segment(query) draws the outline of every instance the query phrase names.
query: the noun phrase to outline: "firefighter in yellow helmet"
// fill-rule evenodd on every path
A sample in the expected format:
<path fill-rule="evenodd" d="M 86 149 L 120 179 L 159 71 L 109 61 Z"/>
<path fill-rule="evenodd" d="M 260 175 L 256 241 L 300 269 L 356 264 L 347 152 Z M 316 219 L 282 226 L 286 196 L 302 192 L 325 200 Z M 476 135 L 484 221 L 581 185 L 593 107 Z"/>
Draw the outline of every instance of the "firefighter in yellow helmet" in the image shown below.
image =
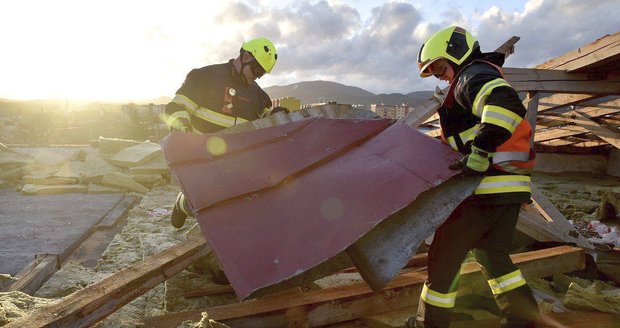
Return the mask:
<path fill-rule="evenodd" d="M 407 320 L 407 327 L 449 327 L 451 309 L 455 303 L 460 266 L 470 249 L 476 260 L 481 266 L 496 301 L 503 314 L 501 327 L 532 327 L 540 318 L 536 302 L 521 272 L 512 262 L 509 256 L 510 247 L 521 205 L 531 198 L 530 174 L 534 164 L 534 153 L 530 145 L 532 130 L 529 122 L 525 119 L 526 111 L 517 93 L 503 78 L 501 67 L 504 61 L 504 55 L 497 53 L 481 53 L 477 39 L 463 28 L 453 26 L 441 30 L 431 36 L 421 47 L 418 58 L 419 73 L 422 78 L 433 76 L 450 84 L 449 91 L 439 111 L 442 140 L 464 156 L 462 160 L 449 166 L 454 170 L 461 170 L 463 175 L 480 175 L 482 179 L 474 194 L 467 198 L 436 231 L 428 253 L 428 278 L 423 287 L 417 316 Z"/>
<path fill-rule="evenodd" d="M 264 75 L 272 71 L 276 63 L 278 56 L 275 46 L 269 39 L 263 37 L 250 40 L 242 44 L 238 57 L 225 63 L 211 65 L 196 69 L 190 71 L 172 101 L 167 104 L 165 111 L 165 122 L 171 131 L 182 131 L 202 134 L 213 133 L 226 128 L 260 118 L 269 114 L 272 103 L 270 98 L 267 94 L 255 81 Z M 191 211 L 183 194 L 179 192 L 171 217 L 172 224 L 177 228 L 181 228 Z"/>

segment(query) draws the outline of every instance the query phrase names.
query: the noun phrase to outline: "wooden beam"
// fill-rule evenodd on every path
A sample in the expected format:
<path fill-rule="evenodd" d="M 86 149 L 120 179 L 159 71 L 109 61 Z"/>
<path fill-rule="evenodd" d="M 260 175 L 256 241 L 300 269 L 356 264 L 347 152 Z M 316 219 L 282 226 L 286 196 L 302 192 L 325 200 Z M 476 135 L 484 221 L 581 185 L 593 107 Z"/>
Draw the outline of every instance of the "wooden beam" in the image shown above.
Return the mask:
<path fill-rule="evenodd" d="M 532 185 L 532 198 L 533 202 L 532 207 L 537 210 L 540 216 L 536 217 L 535 211 L 533 211 L 526 206 L 524 211 L 520 214 L 517 228 L 531 237 L 540 241 L 547 241 L 551 240 L 567 242 L 572 242 L 581 247 L 588 249 L 593 249 L 593 247 L 568 221 L 564 216 L 542 193 L 535 185 Z M 542 239 L 536 238 L 543 235 L 547 236 Z"/>
<path fill-rule="evenodd" d="M 561 70 L 538 69 L 532 68 L 519 68 L 505 67 L 501 69 L 504 71 L 505 79 L 510 83 L 528 81 L 587 81 L 592 79 L 585 73 L 571 73 Z"/>
<path fill-rule="evenodd" d="M 539 103 L 539 113 L 549 111 L 563 107 L 597 99 L 606 95 L 602 94 L 578 94 L 562 93 L 558 93 L 547 96 L 541 99 Z"/>
<path fill-rule="evenodd" d="M 573 140 L 571 137 L 566 139 L 557 139 L 546 141 L 539 143 L 539 144 L 552 147 L 559 147 L 568 146 L 584 148 L 598 147 L 608 145 L 608 143 L 604 141 L 598 140 L 589 141 L 577 140 Z"/>
<path fill-rule="evenodd" d="M 620 32 L 611 35 L 607 35 L 585 46 L 555 58 L 536 66 L 536 68 L 547 69 L 559 69 L 569 71 L 583 71 L 595 67 L 603 65 L 620 57 Z"/>
<path fill-rule="evenodd" d="M 615 114 L 620 112 L 620 99 L 614 99 L 601 104 L 593 105 L 588 105 L 584 104 L 583 107 L 579 107 L 579 112 L 584 113 L 594 118 L 609 115 Z M 551 127 L 558 126 L 566 124 L 566 119 L 558 118 L 557 114 L 546 116 L 539 111 L 539 118 L 537 121 L 538 125 L 546 128 Z"/>
<path fill-rule="evenodd" d="M 598 81 L 518 81 L 510 82 L 511 86 L 517 91 L 521 92 L 528 91 L 536 91 L 554 93 L 599 93 L 620 95 L 620 81 L 616 80 L 600 80 Z"/>
<path fill-rule="evenodd" d="M 565 127 L 560 127 L 541 131 L 537 131 L 535 137 L 535 142 L 539 142 L 551 140 L 564 137 L 577 135 L 590 132 L 586 129 L 578 126 L 563 126 Z"/>
<path fill-rule="evenodd" d="M 406 115 L 402 120 L 406 124 L 412 127 L 417 127 L 421 124 L 426 121 L 436 113 L 442 101 L 442 100 L 434 96 L 423 103 L 415 106 L 413 111 Z M 500 52 L 505 54 L 505 58 L 508 58 L 514 51 L 514 45 L 518 42 L 520 38 L 516 36 L 513 36 L 494 51 Z M 448 93 L 448 88 L 442 89 L 444 90 L 438 89 L 444 94 Z"/>
<path fill-rule="evenodd" d="M 286 310 L 290 308 L 296 308 L 295 319 L 307 322 L 309 327 L 323 326 L 356 319 L 365 316 L 382 313 L 417 304 L 422 285 L 427 277 L 426 271 L 414 271 L 403 273 L 395 278 L 382 291 L 374 292 L 364 283 L 357 283 L 349 285 L 285 295 L 281 297 L 273 297 L 252 300 L 226 305 L 148 318 L 136 324 L 146 327 L 176 327 L 184 320 L 200 320 L 202 312 L 207 312 L 210 319 L 216 320 L 234 327 L 271 327 L 287 325 Z M 513 262 L 520 268 L 527 279 L 541 278 L 561 272 L 568 272 L 581 269 L 585 266 L 585 253 L 580 247 L 561 246 L 537 251 L 512 255 Z M 462 266 L 458 294 L 462 296 L 481 289 L 488 290 L 488 285 L 477 263 L 467 263 Z M 305 309 L 307 321 L 298 317 L 304 314 L 298 309 Z"/>
<path fill-rule="evenodd" d="M 30 295 L 33 295 L 60 267 L 60 259 L 58 254 L 50 254 L 47 253 L 43 254 L 35 254 L 35 260 L 21 271 L 15 276 L 18 280 L 9 287 L 7 291 L 20 291 Z"/>
<path fill-rule="evenodd" d="M 63 298 L 61 302 L 57 302 L 45 307 L 36 310 L 26 317 L 21 318 L 4 326 L 6 328 L 37 327 L 84 327 L 92 325 L 169 278 L 175 275 L 183 270 L 196 260 L 206 255 L 210 249 L 204 238 L 188 240 L 137 263 L 87 287 Z"/>
<path fill-rule="evenodd" d="M 600 138 L 606 141 L 610 144 L 617 148 L 620 148 L 620 133 L 617 132 L 617 129 L 613 130 L 598 123 L 592 120 L 592 117 L 587 114 L 583 113 L 579 111 L 573 111 L 575 115 L 574 119 L 575 123 L 579 125 L 588 130 Z"/>

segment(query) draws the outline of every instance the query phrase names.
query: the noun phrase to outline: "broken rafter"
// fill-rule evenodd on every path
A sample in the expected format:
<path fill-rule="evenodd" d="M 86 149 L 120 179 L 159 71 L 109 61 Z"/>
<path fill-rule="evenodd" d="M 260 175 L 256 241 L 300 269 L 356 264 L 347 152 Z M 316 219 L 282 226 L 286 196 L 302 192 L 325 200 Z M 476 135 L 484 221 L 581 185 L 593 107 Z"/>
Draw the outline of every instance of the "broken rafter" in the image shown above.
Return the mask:
<path fill-rule="evenodd" d="M 426 271 L 415 271 L 403 273 L 391 281 L 385 289 L 375 293 L 363 282 L 349 285 L 302 292 L 285 293 L 281 295 L 192 311 L 176 313 L 144 319 L 139 325 L 146 327 L 176 327 L 185 320 L 201 320 L 201 312 L 207 312 L 210 319 L 219 321 L 234 327 L 281 327 L 297 322 L 303 322 L 306 327 L 315 327 L 353 320 L 362 317 L 416 305 L 423 283 L 427 276 Z M 561 246 L 542 250 L 512 255 L 512 259 L 528 279 L 547 277 L 559 272 L 567 272 L 583 268 L 585 264 L 584 250 L 569 246 Z M 482 290 L 488 290 L 488 286 L 476 262 L 462 265 L 459 289 L 459 295 L 465 295 Z"/>
<path fill-rule="evenodd" d="M 562 114 L 566 116 L 570 116 L 573 121 L 580 126 L 586 129 L 600 138 L 606 141 L 610 144 L 617 148 L 620 148 L 620 133 L 617 133 L 618 129 L 613 130 L 605 126 L 594 121 L 590 115 L 583 113 L 579 111 L 573 111 L 574 117 L 569 114 Z"/>
<path fill-rule="evenodd" d="M 594 118 L 615 114 L 620 112 L 620 99 L 614 99 L 601 104 L 591 105 L 583 104 L 584 107 L 579 107 L 578 111 L 582 113 L 586 114 Z M 566 124 L 566 119 L 558 118 L 558 114 L 549 114 L 547 115 L 539 113 L 538 126 L 547 128 Z"/>
<path fill-rule="evenodd" d="M 4 328 L 39 327 L 84 327 L 89 326 L 104 318 L 136 298 L 183 270 L 196 260 L 206 255 L 210 249 L 204 238 L 188 240 L 152 256 L 72 294 L 63 298 L 62 301 L 37 309 L 28 316 L 7 324 Z"/>

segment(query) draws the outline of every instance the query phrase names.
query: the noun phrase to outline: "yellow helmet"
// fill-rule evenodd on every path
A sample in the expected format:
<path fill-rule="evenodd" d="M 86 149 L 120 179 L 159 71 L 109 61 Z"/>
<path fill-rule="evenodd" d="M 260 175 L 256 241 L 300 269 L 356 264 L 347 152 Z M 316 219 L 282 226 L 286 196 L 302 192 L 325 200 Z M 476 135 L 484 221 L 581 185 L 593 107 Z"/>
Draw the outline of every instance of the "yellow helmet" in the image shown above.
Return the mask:
<path fill-rule="evenodd" d="M 456 26 L 452 26 L 439 31 L 428 38 L 421 48 L 417 60 L 420 71 L 420 76 L 424 78 L 433 75 L 428 71 L 428 67 L 434 62 L 440 59 L 446 59 L 457 65 L 461 64 L 471 55 L 474 50 L 479 47 L 478 42 L 475 37 L 463 28 Z"/>
<path fill-rule="evenodd" d="M 247 51 L 251 53 L 264 70 L 269 74 L 275 65 L 277 59 L 277 55 L 275 46 L 269 39 L 265 38 L 257 38 L 246 42 L 242 44 L 242 49 Z"/>

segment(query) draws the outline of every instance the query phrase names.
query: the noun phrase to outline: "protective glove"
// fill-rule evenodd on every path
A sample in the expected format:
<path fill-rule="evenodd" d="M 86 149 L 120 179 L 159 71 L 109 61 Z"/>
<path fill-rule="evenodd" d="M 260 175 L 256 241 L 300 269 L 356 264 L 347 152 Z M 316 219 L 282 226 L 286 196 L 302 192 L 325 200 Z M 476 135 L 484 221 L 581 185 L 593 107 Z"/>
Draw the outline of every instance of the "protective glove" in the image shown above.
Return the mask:
<path fill-rule="evenodd" d="M 178 118 L 170 127 L 169 125 L 170 132 L 175 131 L 186 132 L 191 131 L 191 122 L 185 118 Z"/>
<path fill-rule="evenodd" d="M 461 170 L 463 175 L 466 176 L 483 175 L 488 169 L 490 165 L 489 153 L 474 146 L 472 146 L 472 152 L 464 157 L 459 161 L 449 166 L 449 169 L 454 170 Z"/>
<path fill-rule="evenodd" d="M 279 112 L 284 112 L 285 114 L 289 114 L 290 112 L 287 107 L 277 106 L 270 111 L 269 115 L 273 115 Z"/>

